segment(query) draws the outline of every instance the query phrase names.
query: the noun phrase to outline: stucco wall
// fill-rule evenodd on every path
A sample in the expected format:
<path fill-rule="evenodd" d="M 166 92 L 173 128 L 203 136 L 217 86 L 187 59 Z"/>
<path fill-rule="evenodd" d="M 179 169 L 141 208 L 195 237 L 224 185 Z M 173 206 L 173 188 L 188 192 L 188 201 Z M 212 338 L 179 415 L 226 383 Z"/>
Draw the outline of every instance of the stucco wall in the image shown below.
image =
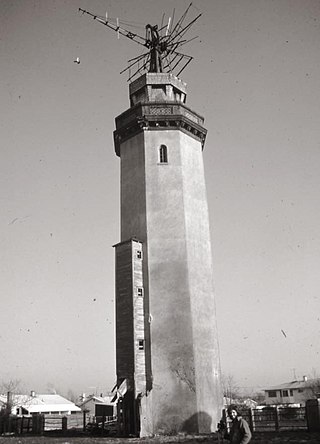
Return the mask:
<path fill-rule="evenodd" d="M 212 256 L 206 191 L 203 162 L 202 149 L 201 144 L 183 133 L 180 133 L 182 152 L 182 161 L 185 219 L 189 273 L 189 284 L 193 332 L 193 340 L 197 394 L 197 406 L 198 410 L 209 414 L 213 420 L 211 426 L 212 431 L 216 430 L 215 418 L 219 418 L 221 413 L 221 405 L 217 400 L 222 399 L 220 383 L 220 367 L 214 296 Z M 209 418 L 201 414 L 199 427 L 206 430 Z"/>
<path fill-rule="evenodd" d="M 149 377 L 151 391 L 142 400 L 142 436 L 157 433 L 175 433 L 180 431 L 197 432 L 215 431 L 222 407 L 222 398 L 219 381 L 219 359 L 213 295 L 211 250 L 201 142 L 180 131 L 163 129 L 158 131 L 144 131 L 121 144 L 121 226 L 122 240 L 135 236 L 144 243 L 144 263 L 145 315 L 147 344 L 146 355 L 147 378 Z M 160 164 L 158 154 L 160 143 L 168 147 L 168 164 Z"/>

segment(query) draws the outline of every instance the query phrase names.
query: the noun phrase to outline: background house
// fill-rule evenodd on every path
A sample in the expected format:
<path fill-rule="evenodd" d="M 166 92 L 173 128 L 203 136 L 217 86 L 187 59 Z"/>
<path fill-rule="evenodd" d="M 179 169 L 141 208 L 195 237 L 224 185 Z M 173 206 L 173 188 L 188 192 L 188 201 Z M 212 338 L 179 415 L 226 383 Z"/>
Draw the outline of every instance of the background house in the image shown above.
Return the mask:
<path fill-rule="evenodd" d="M 18 415 L 26 415 L 39 413 L 46 414 L 50 414 L 69 415 L 75 413 L 81 412 L 81 409 L 72 402 L 61 396 L 56 394 L 36 394 L 33 390 L 30 395 L 12 394 L 10 399 L 11 407 L 11 413 Z M 7 405 L 8 395 L 0 395 L 0 403 Z"/>
<path fill-rule="evenodd" d="M 257 407 L 258 403 L 258 402 L 250 398 L 245 398 L 247 399 L 242 400 L 242 404 L 249 408 L 253 409 Z"/>
<path fill-rule="evenodd" d="M 109 417 L 116 415 L 116 406 L 115 402 L 111 402 L 114 396 L 115 395 L 111 394 L 112 395 L 102 396 L 91 395 L 86 398 L 83 395 L 83 402 L 79 405 L 82 411 L 87 411 L 88 415 L 92 416 Z"/>
<path fill-rule="evenodd" d="M 293 381 L 273 386 L 265 389 L 265 401 L 266 405 L 275 405 L 282 404 L 280 405 L 297 404 L 303 406 L 305 406 L 306 401 L 309 399 L 316 398 L 320 391 L 320 379 L 308 379 L 305 375 L 301 381 Z"/>

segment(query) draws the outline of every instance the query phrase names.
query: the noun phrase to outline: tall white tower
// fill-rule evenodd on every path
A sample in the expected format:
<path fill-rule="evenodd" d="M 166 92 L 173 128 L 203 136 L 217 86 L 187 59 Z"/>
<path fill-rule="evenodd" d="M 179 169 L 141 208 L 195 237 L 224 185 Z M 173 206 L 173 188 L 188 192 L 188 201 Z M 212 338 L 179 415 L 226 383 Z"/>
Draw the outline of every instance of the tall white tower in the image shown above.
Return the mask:
<path fill-rule="evenodd" d="M 209 433 L 216 430 L 223 405 L 223 399 L 220 384 L 220 368 L 213 286 L 212 256 L 202 152 L 206 135 L 203 118 L 186 106 L 186 85 L 177 77 L 193 57 L 181 53 L 181 46 L 188 41 L 182 37 L 201 14 L 185 26 L 184 21 L 191 5 L 176 23 L 162 27 L 147 25 L 145 38 L 126 30 L 104 18 L 80 9 L 111 29 L 146 48 L 147 52 L 131 60 L 129 68 L 137 71 L 129 79 L 139 76 L 129 87 L 130 108 L 116 118 L 116 129 L 114 133 L 115 151 L 121 162 L 121 241 L 115 245 L 116 263 L 116 357 L 119 430 L 124 435 L 135 434 L 145 436 L 157 434 L 196 433 Z"/>
<path fill-rule="evenodd" d="M 126 434 L 140 432 L 141 436 L 156 434 L 172 434 L 180 432 L 208 433 L 214 431 L 221 416 L 222 402 L 219 356 L 213 286 L 213 274 L 208 212 L 202 153 L 206 132 L 203 126 L 203 118 L 186 106 L 186 86 L 180 79 L 168 73 L 147 73 L 130 84 L 130 108 L 116 118 L 115 149 L 121 161 L 121 242 L 116 246 L 116 338 L 118 387 L 124 387 L 120 415 L 121 426 Z"/>

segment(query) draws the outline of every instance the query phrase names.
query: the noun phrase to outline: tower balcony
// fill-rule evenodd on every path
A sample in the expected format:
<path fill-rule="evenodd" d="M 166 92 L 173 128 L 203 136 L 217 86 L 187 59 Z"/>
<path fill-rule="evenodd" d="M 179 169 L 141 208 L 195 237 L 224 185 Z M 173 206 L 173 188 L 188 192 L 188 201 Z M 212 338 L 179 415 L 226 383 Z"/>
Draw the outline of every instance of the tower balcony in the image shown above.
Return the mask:
<path fill-rule="evenodd" d="M 204 118 L 179 101 L 167 101 L 155 102 L 140 102 L 130 108 L 116 118 L 116 129 L 114 132 L 115 153 L 120 157 L 120 147 L 123 142 L 142 131 L 180 130 L 190 135 L 194 138 L 201 141 L 203 148 L 207 132 L 203 126 L 204 122 Z"/>

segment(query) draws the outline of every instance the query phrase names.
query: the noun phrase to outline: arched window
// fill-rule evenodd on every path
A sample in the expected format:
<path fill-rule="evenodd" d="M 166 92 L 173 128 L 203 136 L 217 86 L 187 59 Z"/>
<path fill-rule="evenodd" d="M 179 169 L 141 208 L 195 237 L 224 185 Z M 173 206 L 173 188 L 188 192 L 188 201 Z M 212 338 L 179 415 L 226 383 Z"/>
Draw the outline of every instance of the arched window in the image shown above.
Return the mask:
<path fill-rule="evenodd" d="M 168 162 L 167 147 L 166 145 L 161 145 L 159 149 L 159 157 L 160 163 L 166 163 Z"/>

